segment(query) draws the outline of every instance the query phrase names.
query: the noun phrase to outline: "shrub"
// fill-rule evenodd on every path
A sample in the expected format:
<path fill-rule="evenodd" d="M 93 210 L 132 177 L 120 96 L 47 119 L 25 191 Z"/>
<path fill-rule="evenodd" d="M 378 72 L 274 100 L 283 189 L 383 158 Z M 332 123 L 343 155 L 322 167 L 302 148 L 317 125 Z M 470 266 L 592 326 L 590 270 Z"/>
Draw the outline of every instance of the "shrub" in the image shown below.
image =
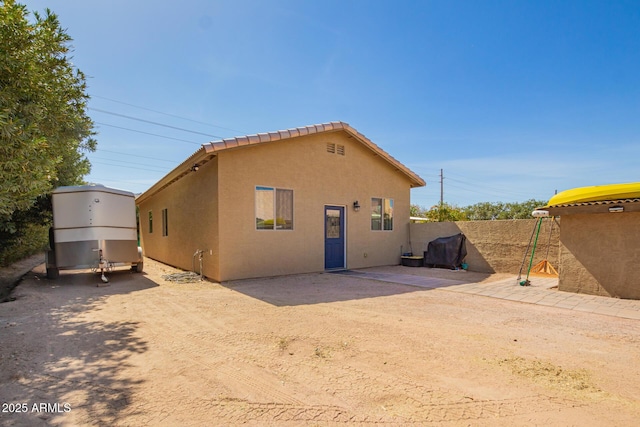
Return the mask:
<path fill-rule="evenodd" d="M 17 232 L 8 239 L 3 239 L 3 244 L 0 248 L 0 267 L 5 267 L 15 262 L 45 250 L 48 246 L 48 233 L 49 225 L 35 224 L 29 224 Z"/>

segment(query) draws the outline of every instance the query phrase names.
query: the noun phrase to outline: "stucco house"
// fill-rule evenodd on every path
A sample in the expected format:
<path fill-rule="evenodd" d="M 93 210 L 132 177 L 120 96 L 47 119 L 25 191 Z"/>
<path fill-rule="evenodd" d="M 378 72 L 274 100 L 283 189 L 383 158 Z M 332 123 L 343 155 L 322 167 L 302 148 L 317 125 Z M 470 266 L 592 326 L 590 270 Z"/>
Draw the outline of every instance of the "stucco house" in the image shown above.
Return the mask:
<path fill-rule="evenodd" d="M 640 262 L 640 197 L 619 199 L 559 204 L 541 208 L 548 211 L 551 216 L 561 216 L 560 239 L 559 290 L 573 292 L 631 299 L 640 299 L 640 278 L 637 273 Z"/>
<path fill-rule="evenodd" d="M 410 188 L 425 186 L 425 181 L 363 135 L 344 122 L 333 122 L 227 139 L 206 144 L 136 199 L 139 208 L 141 240 L 145 256 L 190 271 L 194 263 L 194 255 L 202 253 L 203 275 L 217 281 L 352 268 L 399 264 L 402 251 L 408 248 Z"/>

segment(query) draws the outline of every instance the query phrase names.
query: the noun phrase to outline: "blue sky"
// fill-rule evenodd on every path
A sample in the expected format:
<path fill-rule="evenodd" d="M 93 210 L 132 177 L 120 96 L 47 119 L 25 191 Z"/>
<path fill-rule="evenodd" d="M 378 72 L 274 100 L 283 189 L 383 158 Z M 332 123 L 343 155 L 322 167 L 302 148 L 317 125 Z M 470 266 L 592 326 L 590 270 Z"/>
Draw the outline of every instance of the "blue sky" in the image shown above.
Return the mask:
<path fill-rule="evenodd" d="M 460 207 L 480 202 L 547 200 L 554 192 L 581 186 L 640 181 L 640 1 L 459 1 L 247 0 L 162 2 L 146 0 L 88 1 L 84 0 L 46 1 L 22 1 L 30 11 L 52 8 L 73 40 L 73 63 L 88 76 L 89 115 L 96 121 L 98 150 L 88 155 L 94 168 L 86 180 L 141 193 L 209 140 L 340 120 L 348 123 L 426 180 L 428 186 L 412 190 L 412 203 L 428 207 L 440 201 L 439 169 L 444 169 L 444 200 Z"/>

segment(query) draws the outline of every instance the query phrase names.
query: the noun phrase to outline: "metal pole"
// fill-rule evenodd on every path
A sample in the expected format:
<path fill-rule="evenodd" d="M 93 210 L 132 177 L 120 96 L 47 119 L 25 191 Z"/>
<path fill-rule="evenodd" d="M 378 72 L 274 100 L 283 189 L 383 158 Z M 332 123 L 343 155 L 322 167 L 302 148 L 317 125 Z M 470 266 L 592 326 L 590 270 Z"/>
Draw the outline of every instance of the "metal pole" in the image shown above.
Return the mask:
<path fill-rule="evenodd" d="M 442 207 L 443 203 L 443 169 L 441 169 L 440 172 L 440 204 Z"/>
<path fill-rule="evenodd" d="M 522 270 L 526 262 L 527 257 L 529 252 L 529 249 L 533 240 L 540 219 L 538 219 L 534 225 L 531 236 L 526 249 L 525 252 L 521 265 L 517 279 L 517 283 L 519 284 L 520 282 Z"/>
<path fill-rule="evenodd" d="M 439 221 L 443 221 L 443 207 L 444 209 L 443 202 L 443 170 L 441 167 L 440 174 L 440 196 L 439 215 Z"/>
<path fill-rule="evenodd" d="M 531 269 L 534 257 L 538 239 L 539 234 L 543 218 L 539 218 L 539 221 L 537 225 L 537 228 L 530 259 L 529 265 L 526 278 L 525 281 L 520 282 L 521 287 L 522 286 L 530 286 L 529 275 Z"/>

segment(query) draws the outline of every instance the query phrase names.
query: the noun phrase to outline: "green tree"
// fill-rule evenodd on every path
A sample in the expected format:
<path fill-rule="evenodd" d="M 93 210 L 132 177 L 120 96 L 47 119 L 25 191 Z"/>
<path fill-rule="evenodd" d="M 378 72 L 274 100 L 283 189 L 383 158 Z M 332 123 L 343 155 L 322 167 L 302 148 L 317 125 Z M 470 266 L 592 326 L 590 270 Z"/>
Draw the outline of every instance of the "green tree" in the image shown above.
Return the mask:
<path fill-rule="evenodd" d="M 456 221 L 462 221 L 467 220 L 466 214 L 463 209 L 456 206 L 451 205 L 445 202 L 445 203 L 440 204 L 432 206 L 428 211 L 424 213 L 424 216 L 430 220 L 435 222 Z"/>
<path fill-rule="evenodd" d="M 466 215 L 469 220 L 491 220 L 500 219 L 501 215 L 503 215 L 504 209 L 504 203 L 500 202 L 481 202 L 473 205 L 467 206 L 464 209 Z"/>
<path fill-rule="evenodd" d="M 531 199 L 524 202 L 507 203 L 499 202 L 482 202 L 467 206 L 461 208 L 447 203 L 439 204 L 433 206 L 428 210 L 417 205 L 410 205 L 410 215 L 423 217 L 435 222 L 450 221 L 487 220 L 526 219 L 531 218 L 532 211 L 537 207 L 544 206 L 547 202 L 540 200 Z"/>
<path fill-rule="evenodd" d="M 532 218 L 532 213 L 536 208 L 541 207 L 546 205 L 547 201 L 531 199 L 524 202 L 514 203 L 509 203 L 505 206 L 508 213 L 509 219 L 528 219 Z"/>
<path fill-rule="evenodd" d="M 463 209 L 468 220 L 494 220 L 517 219 L 527 219 L 532 217 L 531 214 L 536 207 L 544 206 L 547 202 L 539 200 L 531 199 L 524 202 L 511 203 L 495 202 L 483 202 L 468 206 Z"/>
<path fill-rule="evenodd" d="M 60 25 L 57 16 L 48 9 L 43 16 L 36 12 L 31 23 L 25 5 L 16 4 L 15 0 L 5 0 L 0 3 L 0 232 L 12 234 L 19 230 L 20 218 L 26 217 L 33 221 L 33 215 L 24 213 L 35 207 L 40 208 L 47 203 L 38 200 L 47 197 L 53 188 L 62 185 L 74 185 L 82 183 L 82 179 L 90 170 L 90 163 L 82 152 L 95 150 L 93 123 L 86 113 L 87 99 L 85 75 L 73 67 L 69 57 L 71 39 Z"/>
<path fill-rule="evenodd" d="M 426 211 L 427 210 L 420 206 L 415 204 L 411 204 L 410 207 L 410 216 L 415 217 L 425 217 Z"/>

